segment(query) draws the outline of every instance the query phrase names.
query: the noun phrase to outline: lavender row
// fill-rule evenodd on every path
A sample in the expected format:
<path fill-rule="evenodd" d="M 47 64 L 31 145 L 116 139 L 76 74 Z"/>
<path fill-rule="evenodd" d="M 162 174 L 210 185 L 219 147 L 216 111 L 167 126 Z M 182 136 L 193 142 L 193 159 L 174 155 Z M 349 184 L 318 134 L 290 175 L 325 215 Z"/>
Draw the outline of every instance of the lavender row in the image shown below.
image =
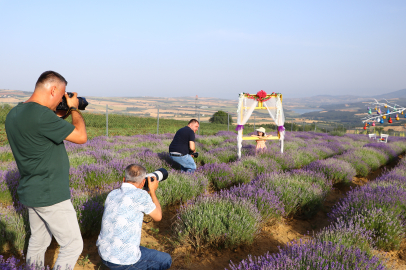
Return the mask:
<path fill-rule="evenodd" d="M 296 172 L 284 174 L 277 172 L 281 169 L 300 167 L 316 159 L 329 157 L 353 147 L 358 147 L 370 142 L 363 136 L 352 136 L 336 137 L 323 134 L 301 133 L 286 138 L 286 153 L 281 155 L 276 144 L 271 144 L 268 150 L 260 155 L 255 155 L 252 144 L 245 143 L 244 149 L 246 156 L 240 161 L 235 161 L 235 134 L 222 132 L 214 136 L 198 136 L 198 142 L 203 152 L 202 156 L 208 159 L 218 160 L 219 162 L 210 164 L 203 161 L 198 173 L 191 178 L 171 170 L 169 179 L 161 184 L 158 195 L 164 206 L 181 201 L 185 201 L 205 192 L 208 188 L 209 180 L 217 190 L 240 184 L 248 184 L 256 177 L 260 179 L 250 184 L 252 189 L 260 189 L 261 175 L 274 172 L 281 179 L 290 178 L 291 187 L 282 185 L 282 180 L 276 184 L 270 181 L 264 192 L 253 201 L 252 196 L 239 194 L 236 190 L 229 190 L 238 196 L 247 197 L 257 208 L 261 215 L 261 223 L 281 216 L 297 213 L 310 214 L 315 211 L 331 187 L 324 179 L 316 174 L 316 178 L 323 179 L 323 184 L 318 183 L 310 176 L 311 172 L 295 177 Z M 70 173 L 72 200 L 77 211 L 82 232 L 86 233 L 99 226 L 103 209 L 104 198 L 108 192 L 120 185 L 125 166 L 131 163 L 139 163 L 145 165 L 150 172 L 162 166 L 170 169 L 172 165 L 166 151 L 173 135 L 169 134 L 162 135 L 142 135 L 130 137 L 117 136 L 113 138 L 100 137 L 90 140 L 86 145 L 78 145 L 66 143 L 69 157 L 72 165 Z M 24 208 L 19 202 L 15 191 L 18 184 L 19 175 L 14 163 L 9 163 L 0 180 L 0 196 L 6 200 L 11 200 L 16 215 L 26 222 L 24 218 Z M 267 207 L 260 208 L 260 200 L 267 201 L 275 201 Z M 281 190 L 290 190 L 292 194 L 301 193 L 297 196 L 290 196 Z M 234 161 L 227 164 L 219 161 Z M 10 153 L 10 149 L 4 148 L 5 152 Z"/>
<path fill-rule="evenodd" d="M 257 257 L 250 257 L 237 264 L 231 263 L 229 268 L 234 270 L 253 269 L 387 269 L 385 265 L 378 257 L 373 255 L 372 249 L 394 250 L 398 249 L 406 234 L 406 219 L 405 215 L 406 203 L 406 160 L 402 159 L 394 169 L 385 173 L 370 184 L 351 190 L 346 197 L 337 203 L 329 215 L 332 221 L 331 225 L 314 235 L 313 239 L 306 241 L 292 242 L 275 254 L 268 254 Z M 382 145 L 384 152 L 391 158 L 395 157 L 402 150 Z M 377 148 L 382 144 L 372 144 L 365 147 Z"/>
<path fill-rule="evenodd" d="M 386 268 L 377 256 L 371 256 L 355 247 L 348 247 L 330 242 L 313 240 L 306 242 L 299 241 L 291 243 L 275 254 L 267 254 L 257 257 L 250 257 L 236 265 L 232 263 L 230 265 L 230 270 L 251 270 L 274 269 L 288 270 L 293 269 L 307 269 L 322 270 L 327 269 L 336 270 L 347 269 L 345 270 L 360 269 L 371 269 L 382 270 Z"/>
<path fill-rule="evenodd" d="M 197 248 L 209 245 L 224 247 L 230 247 L 252 242 L 264 223 L 273 222 L 282 216 L 298 213 L 309 216 L 313 214 L 318 210 L 333 185 L 322 174 L 301 170 L 296 170 L 291 172 L 276 172 L 260 175 L 252 182 L 233 187 L 228 190 L 223 190 L 207 196 L 202 196 L 190 201 L 180 209 L 177 215 L 174 230 L 175 235 L 180 243 L 191 243 Z"/>
<path fill-rule="evenodd" d="M 398 249 L 402 240 L 406 235 L 406 218 L 405 214 L 406 204 L 406 161 L 402 159 L 398 166 L 378 178 L 373 182 L 367 185 L 353 189 L 349 192 L 347 197 L 338 202 L 333 208 L 329 216 L 333 222 L 340 220 L 347 222 L 357 223 L 363 228 L 371 232 L 374 240 L 374 244 L 377 248 L 385 250 L 391 250 Z"/>
<path fill-rule="evenodd" d="M 386 144 L 382 143 L 370 143 L 358 148 L 347 150 L 342 154 L 323 160 L 317 160 L 304 167 L 306 169 L 323 173 L 327 178 L 331 179 L 335 182 L 343 182 L 347 183 L 351 182 L 353 177 L 357 175 L 363 176 L 367 176 L 369 172 L 377 169 L 381 166 L 386 164 L 393 159 L 406 150 L 406 142 L 404 141 L 395 142 Z"/>

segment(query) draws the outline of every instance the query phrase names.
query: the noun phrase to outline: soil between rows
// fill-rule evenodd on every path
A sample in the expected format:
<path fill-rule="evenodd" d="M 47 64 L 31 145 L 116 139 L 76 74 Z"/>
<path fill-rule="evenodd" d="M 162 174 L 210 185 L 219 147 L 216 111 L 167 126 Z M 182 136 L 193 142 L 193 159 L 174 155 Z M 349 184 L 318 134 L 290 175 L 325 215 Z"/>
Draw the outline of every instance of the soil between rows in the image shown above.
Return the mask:
<path fill-rule="evenodd" d="M 390 169 L 396 166 L 398 162 L 404 156 L 399 156 L 397 159 L 375 171 L 371 172 L 367 177 L 354 177 L 351 184 L 347 185 L 340 183 L 334 185 L 332 190 L 328 195 L 321 209 L 312 218 L 296 217 L 284 219 L 273 224 L 265 225 L 253 244 L 249 246 L 243 246 L 233 250 L 225 249 L 216 249 L 212 248 L 195 251 L 192 247 L 180 246 L 173 242 L 171 235 L 171 225 L 178 206 L 174 206 L 164 209 L 163 214 L 163 218 L 161 222 L 154 222 L 147 215 L 144 219 L 144 223 L 142 231 L 141 245 L 151 248 L 170 253 L 172 257 L 173 263 L 171 269 L 188 269 L 203 270 L 224 269 L 229 266 L 230 260 L 236 263 L 248 257 L 248 255 L 257 256 L 265 254 L 266 252 L 273 253 L 278 252 L 278 247 L 282 247 L 287 243 L 295 239 L 304 238 L 311 236 L 330 224 L 327 215 L 338 200 L 345 196 L 350 189 L 357 186 L 361 186 L 378 177 L 385 171 Z M 88 270 L 99 269 L 108 269 L 102 264 L 96 247 L 97 235 L 89 236 L 84 236 L 84 249 L 74 269 L 84 269 Z M 406 269 L 406 239 L 402 242 L 401 247 L 398 251 L 386 252 L 376 252 L 388 259 L 388 264 L 394 267 L 394 269 Z M 59 249 L 58 245 L 54 239 L 47 251 L 45 260 L 47 265 L 53 266 L 56 260 Z"/>

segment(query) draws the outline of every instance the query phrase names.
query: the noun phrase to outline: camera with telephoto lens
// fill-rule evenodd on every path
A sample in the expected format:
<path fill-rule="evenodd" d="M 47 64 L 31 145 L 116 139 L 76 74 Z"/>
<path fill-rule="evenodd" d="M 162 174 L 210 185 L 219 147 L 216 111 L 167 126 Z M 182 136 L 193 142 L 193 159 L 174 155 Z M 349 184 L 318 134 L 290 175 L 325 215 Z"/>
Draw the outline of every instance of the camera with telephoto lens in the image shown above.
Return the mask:
<path fill-rule="evenodd" d="M 144 190 L 149 191 L 148 181 L 148 177 L 151 177 L 151 182 L 155 181 L 156 180 L 160 182 L 166 180 L 168 177 L 168 173 L 166 169 L 162 168 L 159 169 L 153 172 L 146 175 L 145 178 L 146 181 L 143 188 Z"/>
<path fill-rule="evenodd" d="M 61 110 L 68 111 L 69 109 L 68 105 L 67 104 L 66 98 L 64 95 L 62 98 L 62 102 L 59 103 L 56 109 L 57 110 Z M 77 97 L 79 101 L 79 104 L 77 109 L 81 110 L 85 110 L 85 109 L 88 104 L 88 103 L 85 98 L 81 97 Z M 69 92 L 67 92 L 68 96 L 71 98 L 73 95 L 73 93 Z"/>

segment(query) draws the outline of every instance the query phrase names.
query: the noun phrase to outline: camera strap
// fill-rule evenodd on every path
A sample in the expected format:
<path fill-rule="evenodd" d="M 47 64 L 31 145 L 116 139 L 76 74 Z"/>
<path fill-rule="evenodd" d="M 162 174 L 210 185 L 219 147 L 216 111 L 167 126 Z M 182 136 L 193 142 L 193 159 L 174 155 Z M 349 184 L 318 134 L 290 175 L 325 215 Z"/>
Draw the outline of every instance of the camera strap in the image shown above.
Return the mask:
<path fill-rule="evenodd" d="M 73 107 L 69 108 L 69 109 L 63 117 L 62 115 L 62 119 L 66 119 L 72 111 L 77 111 L 80 115 L 82 118 L 83 119 L 84 119 L 82 114 L 79 110 L 74 107 Z"/>

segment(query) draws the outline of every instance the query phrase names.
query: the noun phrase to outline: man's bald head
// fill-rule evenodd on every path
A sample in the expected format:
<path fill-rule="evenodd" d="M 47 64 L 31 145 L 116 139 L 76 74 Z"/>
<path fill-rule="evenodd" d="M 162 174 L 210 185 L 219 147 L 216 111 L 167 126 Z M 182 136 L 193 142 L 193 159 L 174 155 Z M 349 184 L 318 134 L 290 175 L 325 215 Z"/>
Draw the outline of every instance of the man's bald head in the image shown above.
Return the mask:
<path fill-rule="evenodd" d="M 145 178 L 146 174 L 146 170 L 143 166 L 136 164 L 131 164 L 127 166 L 125 170 L 125 180 L 126 182 L 141 183 Z"/>
<path fill-rule="evenodd" d="M 66 79 L 63 76 L 56 72 L 52 71 L 45 71 L 47 72 L 43 72 L 38 79 L 35 86 L 35 89 L 46 87 L 47 84 L 59 84 L 63 83 L 66 87 L 67 83 Z"/>

